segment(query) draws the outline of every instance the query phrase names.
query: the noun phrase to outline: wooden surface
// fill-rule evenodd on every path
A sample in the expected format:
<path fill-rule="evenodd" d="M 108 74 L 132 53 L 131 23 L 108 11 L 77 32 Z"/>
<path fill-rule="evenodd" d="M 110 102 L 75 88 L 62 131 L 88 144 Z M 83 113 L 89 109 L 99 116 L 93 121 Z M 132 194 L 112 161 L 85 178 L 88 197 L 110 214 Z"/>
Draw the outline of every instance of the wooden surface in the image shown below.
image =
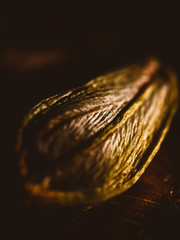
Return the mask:
<path fill-rule="evenodd" d="M 170 142 L 172 141 L 174 127 L 167 137 L 161 149 L 144 174 L 134 186 L 124 193 L 106 202 L 89 206 L 70 207 L 66 208 L 51 206 L 40 206 L 42 205 L 31 206 L 26 200 L 25 205 L 19 202 L 14 206 L 9 221 L 11 228 L 15 235 L 22 238 L 26 235 L 26 239 L 56 239 L 57 235 L 61 239 L 150 239 L 178 239 L 179 234 L 180 212 L 180 198 L 179 159 L 174 153 L 174 147 Z"/>
<path fill-rule="evenodd" d="M 74 23 L 75 27 L 71 26 L 72 22 L 68 22 L 63 29 L 61 22 L 61 33 L 56 33 L 61 21 L 57 16 L 47 20 L 45 15 L 41 16 L 47 25 L 39 31 L 39 27 L 45 26 L 43 21 L 35 22 L 41 18 L 36 17 L 32 22 L 24 14 L 25 24 L 18 15 L 4 14 L 5 24 L 2 28 L 3 35 L 0 58 L 1 74 L 3 81 L 3 86 L 1 90 L 3 95 L 3 127 L 6 133 L 2 136 L 5 153 L 2 158 L 2 167 L 3 185 L 6 189 L 2 191 L 3 208 L 4 212 L 3 219 L 6 239 L 118 239 L 122 240 L 135 239 L 151 240 L 158 239 L 179 239 L 180 219 L 180 156 L 179 138 L 180 134 L 180 112 L 177 113 L 169 132 L 158 153 L 143 175 L 133 187 L 124 193 L 106 202 L 90 206 L 68 207 L 32 205 L 27 201 L 27 197 L 24 193 L 17 163 L 17 157 L 14 151 L 14 147 L 16 140 L 17 130 L 23 116 L 34 104 L 44 98 L 82 84 L 94 77 L 121 65 L 138 60 L 153 53 L 171 65 L 180 77 L 179 64 L 179 43 L 176 37 L 176 21 L 172 22 L 174 28 L 166 24 L 161 25 L 159 21 L 154 29 L 150 28 L 150 20 L 147 21 L 146 29 L 142 23 L 135 34 L 136 24 L 130 21 L 123 25 L 121 21 L 107 25 L 102 21 L 98 26 L 96 21 L 92 24 L 88 21 L 86 28 Z"/>

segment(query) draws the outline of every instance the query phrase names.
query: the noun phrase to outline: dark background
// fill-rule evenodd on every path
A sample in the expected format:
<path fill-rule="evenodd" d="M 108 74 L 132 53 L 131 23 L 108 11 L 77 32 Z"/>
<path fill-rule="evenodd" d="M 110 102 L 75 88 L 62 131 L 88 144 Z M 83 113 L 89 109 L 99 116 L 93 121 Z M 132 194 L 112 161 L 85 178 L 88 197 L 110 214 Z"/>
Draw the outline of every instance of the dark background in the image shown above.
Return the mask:
<path fill-rule="evenodd" d="M 6 200 L 2 205 L 5 212 L 3 218 L 7 240 L 10 236 L 26 239 L 114 239 L 179 239 L 180 181 L 179 175 L 180 169 L 179 159 L 180 153 L 179 144 L 180 129 L 179 125 L 180 113 L 176 114 L 171 128 L 159 152 L 142 177 L 132 188 L 123 194 L 105 203 L 79 207 L 67 208 L 48 206 L 33 206 L 25 204 L 25 199 L 18 168 L 16 155 L 14 151 L 17 131 L 23 116 L 32 106 L 42 99 L 57 93 L 62 92 L 80 85 L 97 76 L 114 68 L 138 61 L 149 56 L 156 56 L 161 60 L 169 64 L 180 78 L 180 70 L 179 57 L 180 53 L 179 40 L 179 18 L 178 7 L 172 4 L 146 2 L 145 5 L 133 3 L 115 5 L 109 2 L 109 4 L 94 4 L 88 3 L 84 5 L 75 3 L 64 6 L 61 2 L 59 7 L 51 6 L 32 11 L 27 7 L 22 10 L 11 7 L 11 9 L 2 11 L 0 18 L 0 48 L 1 108 L 3 152 L 1 162 L 3 182 L 2 200 Z"/>

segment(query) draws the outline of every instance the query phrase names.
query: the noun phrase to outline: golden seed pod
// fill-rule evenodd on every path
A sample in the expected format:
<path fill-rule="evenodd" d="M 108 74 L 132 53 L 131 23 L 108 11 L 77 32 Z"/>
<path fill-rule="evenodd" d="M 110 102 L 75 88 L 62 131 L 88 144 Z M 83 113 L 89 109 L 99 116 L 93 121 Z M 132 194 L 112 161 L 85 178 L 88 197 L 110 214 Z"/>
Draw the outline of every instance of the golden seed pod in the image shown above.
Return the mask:
<path fill-rule="evenodd" d="M 152 59 L 145 62 L 120 69 L 97 78 L 89 82 L 83 86 L 72 90 L 63 95 L 56 95 L 44 100 L 35 106 L 25 117 L 19 132 L 17 146 L 20 156 L 19 161 L 21 169 L 21 173 L 25 176 L 26 182 L 25 187 L 31 196 L 42 201 L 58 203 L 64 205 L 88 204 L 94 202 L 103 201 L 123 192 L 133 185 L 143 173 L 157 152 L 168 130 L 173 117 L 176 111 L 178 95 L 176 75 L 167 67 L 161 65 L 156 59 Z"/>

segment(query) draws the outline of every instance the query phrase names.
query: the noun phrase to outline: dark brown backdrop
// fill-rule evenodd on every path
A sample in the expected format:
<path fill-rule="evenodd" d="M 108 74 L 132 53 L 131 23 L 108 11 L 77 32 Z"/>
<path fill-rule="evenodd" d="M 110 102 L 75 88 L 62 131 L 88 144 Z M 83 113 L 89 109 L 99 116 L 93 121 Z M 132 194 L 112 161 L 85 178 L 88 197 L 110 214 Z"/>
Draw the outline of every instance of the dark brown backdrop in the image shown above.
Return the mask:
<path fill-rule="evenodd" d="M 2 11 L 1 16 L 0 29 L 1 33 L 0 58 L 1 93 L 2 98 L 1 105 L 3 152 L 1 160 L 3 181 L 2 200 L 6 200 L 2 205 L 5 212 L 3 218 L 7 240 L 10 236 L 26 239 L 107 239 L 178 239 L 179 232 L 180 184 L 179 143 L 180 129 L 179 125 L 180 113 L 176 115 L 171 128 L 159 152 L 142 177 L 132 188 L 123 194 L 105 203 L 73 208 L 61 208 L 24 205 L 24 196 L 19 175 L 16 156 L 14 152 L 17 130 L 23 116 L 32 106 L 43 98 L 66 90 L 84 83 L 96 76 L 119 66 L 140 60 L 148 56 L 156 56 L 172 66 L 180 78 L 179 52 L 179 27 L 178 8 L 173 5 L 147 3 L 143 6 L 134 4 L 121 4 L 117 6 L 110 3 L 106 6 L 98 4 L 92 6 L 90 2 L 84 6 L 70 3 L 65 7 L 61 5 L 57 8 L 50 5 L 52 11 L 42 7 L 41 11 L 33 11 L 29 9 L 9 10 Z"/>

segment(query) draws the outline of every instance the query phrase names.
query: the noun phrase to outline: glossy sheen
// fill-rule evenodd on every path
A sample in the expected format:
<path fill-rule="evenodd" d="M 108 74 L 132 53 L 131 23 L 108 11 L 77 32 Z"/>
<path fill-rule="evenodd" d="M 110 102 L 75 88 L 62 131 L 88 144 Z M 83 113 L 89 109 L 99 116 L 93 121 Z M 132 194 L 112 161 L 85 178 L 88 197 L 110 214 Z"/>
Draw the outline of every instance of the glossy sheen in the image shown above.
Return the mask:
<path fill-rule="evenodd" d="M 173 116 L 177 107 L 177 82 L 174 73 L 168 68 L 162 65 L 156 60 L 150 60 L 143 63 L 133 65 L 99 77 L 91 81 L 79 88 L 73 90 L 63 95 L 57 95 L 42 101 L 31 110 L 24 119 L 22 126 L 19 131 L 17 149 L 20 154 L 19 160 L 22 174 L 26 176 L 26 189 L 30 195 L 43 201 L 53 202 L 66 205 L 85 204 L 106 200 L 126 190 L 134 184 L 142 174 L 158 150 L 169 128 Z"/>

